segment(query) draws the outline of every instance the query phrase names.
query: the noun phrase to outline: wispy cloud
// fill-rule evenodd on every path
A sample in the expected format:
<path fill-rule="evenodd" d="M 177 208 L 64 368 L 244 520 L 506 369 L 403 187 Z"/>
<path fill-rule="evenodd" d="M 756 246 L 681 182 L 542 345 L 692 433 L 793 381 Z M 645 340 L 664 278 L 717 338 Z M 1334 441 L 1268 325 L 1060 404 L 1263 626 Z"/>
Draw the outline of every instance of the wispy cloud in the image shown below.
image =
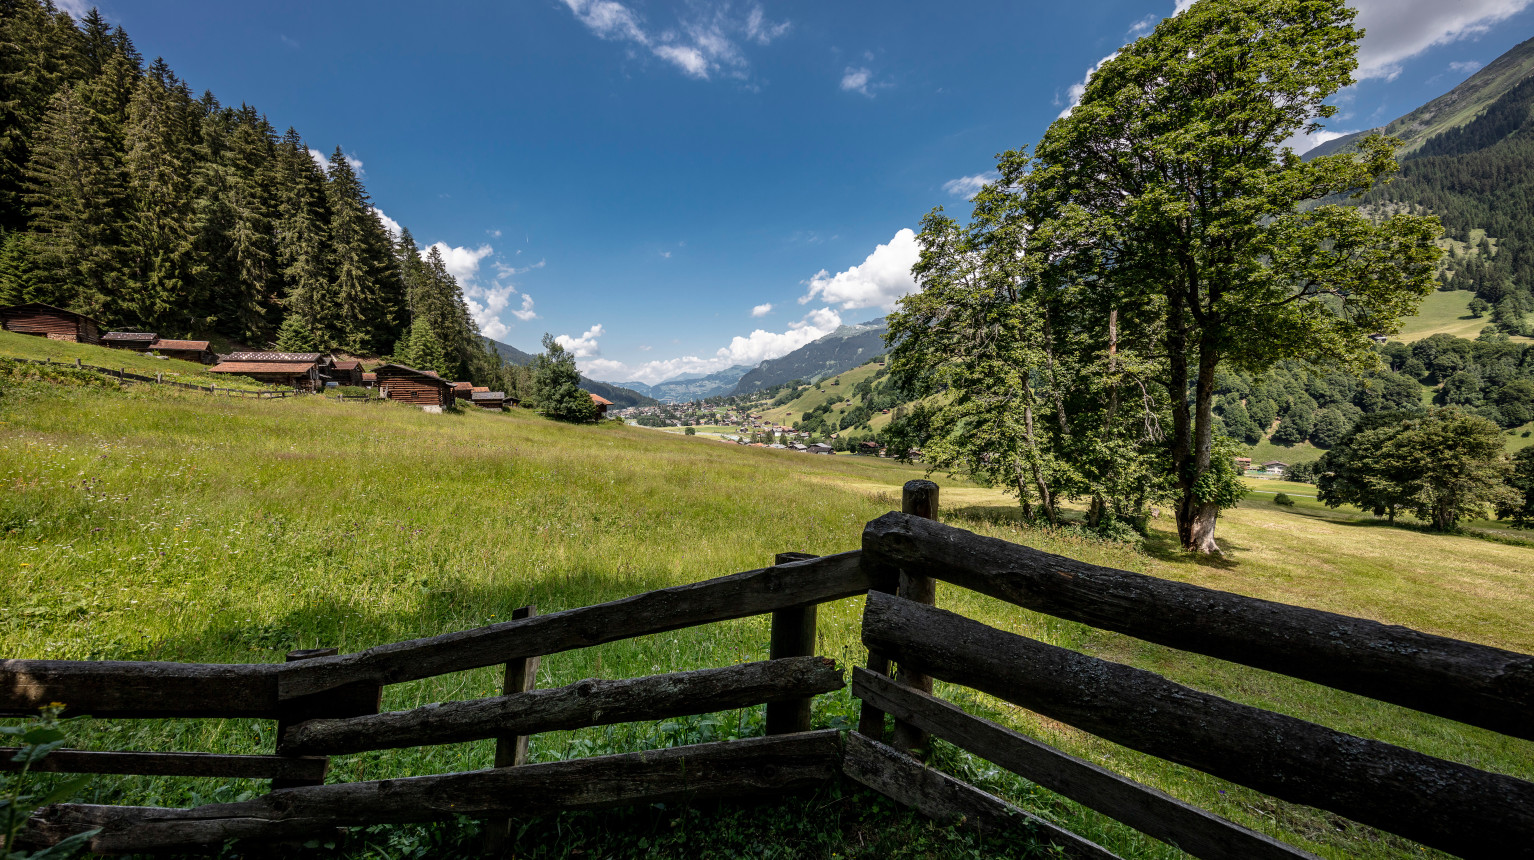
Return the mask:
<path fill-rule="evenodd" d="M 856 92 L 869 97 L 873 97 L 873 93 L 869 89 L 872 71 L 865 67 L 854 68 L 849 66 L 845 70 L 840 83 L 840 87 L 843 91 Z"/>
<path fill-rule="evenodd" d="M 804 318 L 790 325 L 786 331 L 778 332 L 756 329 L 749 334 L 732 338 L 729 344 L 720 348 L 711 356 L 690 355 L 644 362 L 636 365 L 599 357 L 590 357 L 578 362 L 582 371 L 595 378 L 617 382 L 638 381 L 653 384 L 686 373 L 710 373 L 738 365 L 754 366 L 764 360 L 779 357 L 835 331 L 841 323 L 841 317 L 831 309 L 821 308 L 808 312 Z"/>
<path fill-rule="evenodd" d="M 752 308 L 751 315 L 754 318 L 758 318 L 763 317 L 771 313 L 774 306 L 770 303 L 763 303 Z"/>
<path fill-rule="evenodd" d="M 1533 0 L 1398 0 L 1352 0 L 1351 5 L 1358 9 L 1357 25 L 1367 30 L 1359 49 L 1359 78 L 1392 80 L 1402 72 L 1401 63 L 1431 47 L 1444 45 L 1485 34 L 1495 25 L 1528 8 Z"/>
<path fill-rule="evenodd" d="M 711 9 L 701 5 L 689 7 L 689 13 L 669 25 L 658 29 L 650 26 L 638 12 L 616 0 L 562 0 L 579 22 L 601 39 L 630 43 L 669 63 L 690 77 L 706 81 L 717 75 L 740 79 L 749 77 L 749 63 L 741 47 L 741 41 L 766 46 L 789 31 L 789 21 L 769 22 L 760 4 L 752 3 L 742 15 L 728 4 Z"/>
<path fill-rule="evenodd" d="M 1450 62 L 1449 69 L 1454 72 L 1462 74 L 1471 74 L 1481 69 L 1484 65 L 1477 61 L 1472 60 L 1470 61 L 1464 61 Z"/>
<path fill-rule="evenodd" d="M 943 190 L 951 195 L 969 199 L 973 199 L 986 184 L 997 179 L 997 174 L 989 172 L 959 178 L 947 181 L 942 186 Z"/>

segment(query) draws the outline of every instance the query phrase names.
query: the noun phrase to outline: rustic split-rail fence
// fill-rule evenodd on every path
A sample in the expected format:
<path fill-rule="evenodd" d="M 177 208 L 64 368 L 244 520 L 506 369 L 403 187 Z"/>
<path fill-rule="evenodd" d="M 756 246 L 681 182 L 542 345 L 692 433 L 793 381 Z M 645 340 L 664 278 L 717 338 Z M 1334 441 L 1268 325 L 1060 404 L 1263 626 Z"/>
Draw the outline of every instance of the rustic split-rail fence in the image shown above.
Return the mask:
<path fill-rule="evenodd" d="M 55 365 L 98 373 L 125 382 L 145 383 L 170 386 L 220 396 L 265 399 L 284 398 L 304 393 L 294 389 L 285 389 L 258 391 L 220 387 L 214 384 L 202 385 L 163 379 L 163 373 L 152 376 L 128 372 L 121 367 L 115 369 L 83 363 L 78 358 L 72 363 L 55 362 L 50 359 L 31 359 L 8 356 L 7 360 L 50 366 Z"/>
<path fill-rule="evenodd" d="M 99 827 L 88 846 L 96 853 L 215 850 L 228 840 L 299 840 L 346 827 L 469 816 L 486 820 L 490 849 L 507 844 L 511 817 L 633 804 L 760 797 L 813 788 L 842 775 L 944 823 L 1047 842 L 1074 858 L 1112 858 L 1110 851 L 923 763 L 936 737 L 1200 858 L 1301 858 L 1313 855 L 956 707 L 932 694 L 934 678 L 985 693 L 1124 746 L 1199 770 L 1290 802 L 1309 805 L 1462 857 L 1534 857 L 1534 784 L 1191 690 L 1158 675 L 1009 633 L 935 607 L 936 582 L 946 582 L 1040 613 L 1327 686 L 1522 739 L 1534 739 L 1534 657 L 1346 616 L 1280 604 L 1088 564 L 937 523 L 937 485 L 917 480 L 906 485 L 903 508 L 866 525 L 861 550 L 821 558 L 786 552 L 770 567 L 543 616 L 528 606 L 509 622 L 342 654 L 330 649 L 291 653 L 287 664 L 248 665 L 0 660 L 0 715 L 24 715 L 55 701 L 99 718 L 259 718 L 277 721 L 274 755 L 59 750 L 41 761 L 55 771 L 271 779 L 273 791 L 247 801 L 176 809 L 62 803 L 37 812 L 24 833 L 25 844 L 39 847 Z M 539 657 L 638 636 L 771 613 L 769 661 L 622 680 L 588 680 L 556 689 L 534 689 Z M 767 706 L 765 737 L 536 764 L 524 763 L 530 734 L 734 709 L 762 703 Z M 844 687 L 841 670 L 815 653 L 816 605 L 866 594 L 862 637 L 870 652 L 850 681 L 862 709 L 856 731 L 811 730 L 811 698 Z M 496 738 L 494 769 L 367 782 L 324 784 L 330 755 Z M 505 666 L 505 695 L 379 714 L 381 687 L 496 664 Z"/>

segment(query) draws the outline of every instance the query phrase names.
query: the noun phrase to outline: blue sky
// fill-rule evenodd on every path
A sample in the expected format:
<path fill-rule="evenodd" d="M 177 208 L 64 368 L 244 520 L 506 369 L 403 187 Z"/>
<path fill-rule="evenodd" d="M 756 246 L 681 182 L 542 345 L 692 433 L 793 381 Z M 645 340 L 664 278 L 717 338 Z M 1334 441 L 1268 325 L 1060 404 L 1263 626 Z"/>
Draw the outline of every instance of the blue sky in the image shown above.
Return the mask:
<path fill-rule="evenodd" d="M 1079 2 L 692 2 L 688 0 L 520 0 L 513 2 L 208 2 L 204 0 L 100 0 L 104 16 L 125 27 L 147 59 L 162 56 L 197 91 L 210 88 L 225 104 L 251 103 L 280 130 L 293 126 L 321 153 L 340 146 L 358 162 L 377 209 L 424 245 L 440 243 L 486 334 L 532 352 L 545 331 L 560 336 L 596 379 L 650 381 L 778 356 L 843 324 L 877 318 L 911 288 L 912 228 L 935 205 L 966 214 L 966 198 L 1003 150 L 1035 143 L 1096 64 L 1188 0 L 1083 0 Z M 1352 0 L 1369 32 L 1361 48 L 1363 80 L 1341 96 L 1335 132 L 1377 126 L 1446 91 L 1534 31 L 1534 0 Z"/>

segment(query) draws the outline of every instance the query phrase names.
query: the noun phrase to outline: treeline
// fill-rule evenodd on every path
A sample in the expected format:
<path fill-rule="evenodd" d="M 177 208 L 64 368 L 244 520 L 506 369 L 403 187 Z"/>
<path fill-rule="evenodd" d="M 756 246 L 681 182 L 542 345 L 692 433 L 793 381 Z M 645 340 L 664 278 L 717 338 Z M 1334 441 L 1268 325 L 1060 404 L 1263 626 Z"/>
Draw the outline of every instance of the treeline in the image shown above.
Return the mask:
<path fill-rule="evenodd" d="M 322 167 L 294 128 L 281 134 L 255 107 L 222 105 L 210 91 L 199 96 L 160 59 L 146 64 L 123 29 L 109 25 L 94 10 L 78 22 L 46 0 L 0 0 L 0 201 L 0 304 L 40 301 L 91 315 L 112 328 L 140 329 L 181 336 L 210 336 L 290 351 L 342 351 L 356 355 L 382 355 L 453 378 L 498 385 L 503 363 L 481 340 L 457 284 L 434 251 L 422 260 L 408 230 L 391 237 L 356 172 L 338 146 Z"/>
<path fill-rule="evenodd" d="M 1378 187 L 1362 198 L 1364 205 L 1407 206 L 1415 211 L 1426 210 L 1438 215 L 1448 237 L 1470 246 L 1449 256 L 1442 286 L 1447 289 L 1469 289 L 1492 309 L 1492 322 L 1508 334 L 1534 334 L 1524 317 L 1534 311 L 1534 175 L 1527 166 L 1534 161 L 1534 142 L 1527 129 L 1534 106 L 1534 77 L 1506 93 L 1472 122 L 1429 139 L 1419 149 L 1402 160 L 1400 174 L 1394 182 Z M 1479 229 L 1497 240 L 1472 242 L 1472 231 Z"/>
<path fill-rule="evenodd" d="M 1421 405 L 1422 385 L 1407 376 L 1386 370 L 1361 375 L 1338 370 L 1322 370 L 1294 361 L 1281 361 L 1271 371 L 1258 375 L 1223 369 L 1215 374 L 1215 434 L 1253 445 L 1268 437 L 1276 444 L 1295 445 L 1308 441 L 1320 448 L 1329 448 L 1338 443 L 1362 415 L 1417 408 Z"/>

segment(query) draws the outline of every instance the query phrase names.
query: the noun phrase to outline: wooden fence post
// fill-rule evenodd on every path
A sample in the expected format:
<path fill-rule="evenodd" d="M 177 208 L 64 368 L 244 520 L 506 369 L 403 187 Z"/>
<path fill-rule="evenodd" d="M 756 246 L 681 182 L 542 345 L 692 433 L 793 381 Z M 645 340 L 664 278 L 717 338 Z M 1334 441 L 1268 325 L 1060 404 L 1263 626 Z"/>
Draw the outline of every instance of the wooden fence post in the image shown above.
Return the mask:
<path fill-rule="evenodd" d="M 937 520 L 939 503 L 939 485 L 927 480 L 912 480 L 903 485 L 902 512 L 927 519 Z M 897 595 L 907 600 L 928 605 L 936 605 L 936 581 L 929 577 L 901 570 Z M 928 734 L 910 723 L 896 719 L 894 727 L 891 746 L 914 755 L 924 756 L 929 744 Z M 918 673 L 900 664 L 896 679 L 902 685 L 930 695 L 933 689 L 932 676 Z"/>
<path fill-rule="evenodd" d="M 276 753 L 281 756 L 290 754 L 284 747 L 283 736 L 290 726 L 312 719 L 352 717 L 378 713 L 381 702 L 381 686 L 363 682 L 343 686 L 321 693 L 279 702 L 278 709 Z M 338 648 L 318 648 L 289 651 L 284 660 L 290 663 L 318 657 L 335 656 L 338 652 Z M 274 779 L 271 784 L 272 790 L 303 786 L 324 785 L 324 780 L 322 775 L 318 780 L 290 779 Z"/>
<path fill-rule="evenodd" d="M 815 655 L 816 649 L 817 605 L 811 605 L 778 610 L 772 613 L 769 658 L 774 659 Z M 765 733 L 771 735 L 810 731 L 812 696 L 795 699 L 766 703 Z M 776 554 L 774 564 L 808 560 L 818 556 L 806 553 L 786 552 Z"/>
<path fill-rule="evenodd" d="M 77 356 L 74 363 L 77 369 L 81 368 L 81 359 Z"/>
<path fill-rule="evenodd" d="M 540 657 L 534 656 L 508 662 L 505 666 L 503 693 L 507 695 L 535 690 Z M 494 762 L 494 768 L 521 766 L 526 763 L 529 739 L 528 735 L 505 735 L 497 738 Z M 503 851 L 509 840 L 513 823 L 513 819 L 489 819 L 484 822 L 484 848 L 491 857 Z M 531 604 L 512 610 L 512 620 L 519 620 L 537 616 L 536 605 Z"/>

